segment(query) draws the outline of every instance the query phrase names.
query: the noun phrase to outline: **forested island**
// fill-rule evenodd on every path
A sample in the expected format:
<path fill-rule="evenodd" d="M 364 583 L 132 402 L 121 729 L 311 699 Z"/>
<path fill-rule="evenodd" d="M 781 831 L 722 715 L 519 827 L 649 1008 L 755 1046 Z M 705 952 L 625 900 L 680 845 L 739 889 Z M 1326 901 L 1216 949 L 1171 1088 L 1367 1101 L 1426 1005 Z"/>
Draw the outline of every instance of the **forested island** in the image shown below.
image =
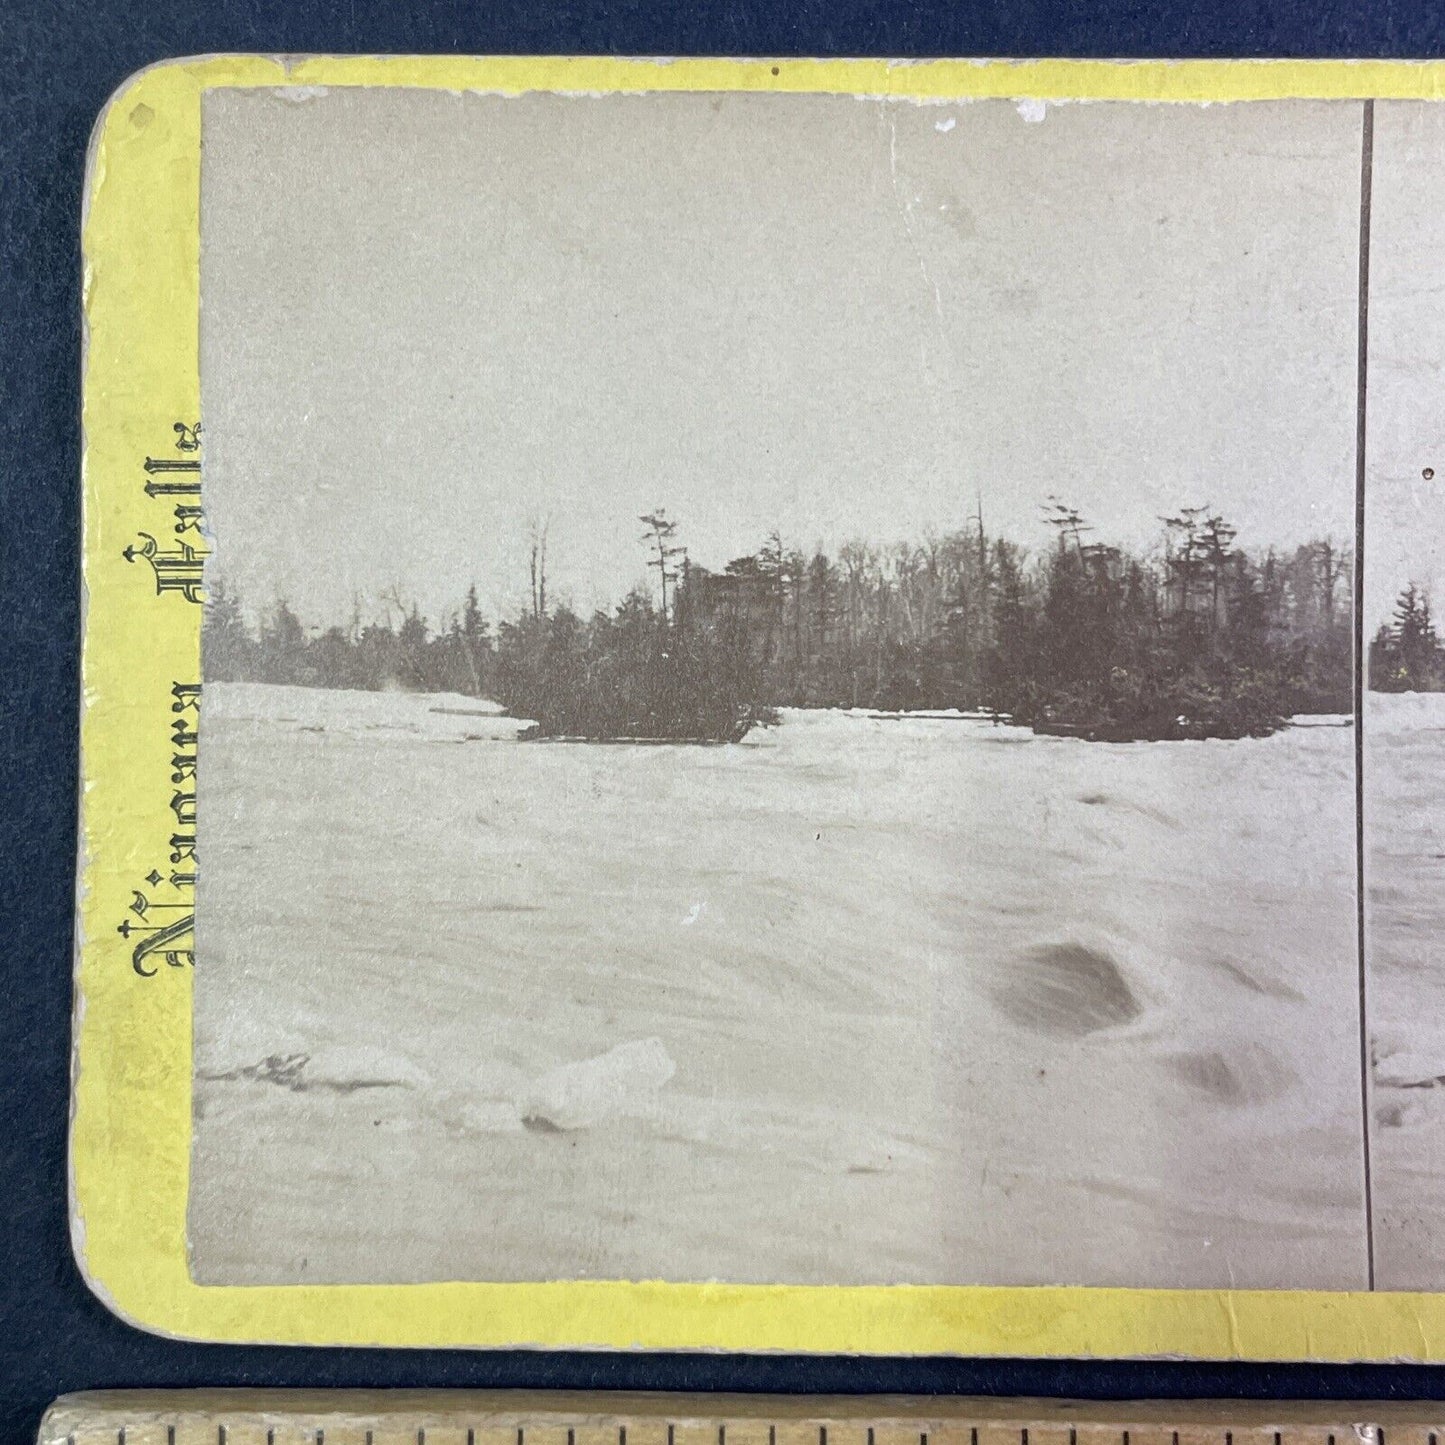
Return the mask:
<path fill-rule="evenodd" d="M 1445 691 L 1445 653 L 1434 625 L 1429 596 L 1411 582 L 1398 595 L 1391 620 L 1379 628 L 1371 642 L 1368 665 L 1368 685 L 1372 691 L 1393 692 Z"/>
<path fill-rule="evenodd" d="M 1052 500 L 1044 512 L 1056 540 L 1037 554 L 985 531 L 981 517 L 950 533 L 887 546 L 850 541 L 833 556 L 790 548 L 776 532 L 717 572 L 689 561 L 680 525 L 660 510 L 639 519 L 654 584 L 587 618 L 549 597 L 544 538 L 533 542 L 528 606 L 493 627 L 471 586 L 452 614 L 434 622 L 396 596 L 381 615 L 309 626 L 281 599 L 259 613 L 219 582 L 208 597 L 204 634 L 205 679 L 457 693 L 493 699 L 545 737 L 728 741 L 775 721 L 781 707 L 982 710 L 1040 731 L 1107 741 L 1263 736 L 1296 714 L 1352 712 L 1351 554 L 1325 538 L 1287 552 L 1248 551 L 1226 519 L 1201 506 L 1161 520 L 1161 545 L 1147 557 L 1096 540 L 1079 510 Z"/>

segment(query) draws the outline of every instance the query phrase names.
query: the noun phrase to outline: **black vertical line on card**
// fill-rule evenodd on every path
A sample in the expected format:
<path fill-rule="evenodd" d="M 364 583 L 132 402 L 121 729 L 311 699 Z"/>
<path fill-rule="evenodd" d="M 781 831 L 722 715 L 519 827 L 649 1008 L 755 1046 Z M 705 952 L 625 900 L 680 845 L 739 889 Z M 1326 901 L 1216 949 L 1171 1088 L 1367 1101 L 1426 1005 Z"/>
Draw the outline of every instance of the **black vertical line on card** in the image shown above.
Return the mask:
<path fill-rule="evenodd" d="M 227 1430 L 225 1424 L 218 1424 L 217 1435 L 218 1445 L 227 1445 Z"/>
<path fill-rule="evenodd" d="M 1374 125 L 1374 100 L 1363 101 L 1360 178 L 1357 338 L 1357 373 L 1355 474 L 1354 719 L 1356 802 L 1356 865 L 1360 1094 L 1367 1289 L 1375 1289 L 1374 1215 L 1370 1123 L 1370 1064 L 1365 905 L 1366 869 L 1364 811 L 1365 800 L 1364 703 L 1366 676 L 1364 593 L 1366 529 L 1366 469 L 1369 294 Z"/>

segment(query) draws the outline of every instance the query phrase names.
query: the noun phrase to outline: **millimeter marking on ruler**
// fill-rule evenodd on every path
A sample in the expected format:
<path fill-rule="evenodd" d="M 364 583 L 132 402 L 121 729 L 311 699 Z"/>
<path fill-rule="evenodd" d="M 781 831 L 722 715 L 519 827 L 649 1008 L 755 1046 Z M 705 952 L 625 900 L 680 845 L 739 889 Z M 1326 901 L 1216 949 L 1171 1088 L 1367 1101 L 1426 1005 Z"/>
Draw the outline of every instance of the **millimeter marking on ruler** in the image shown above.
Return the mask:
<path fill-rule="evenodd" d="M 38 1445 L 1438 1445 L 1445 1428 L 1445 1404 L 1240 1401 L 1079 1402 L 1021 1399 L 501 1393 L 418 1391 L 235 1391 L 99 1392 L 64 1397 L 49 1409 L 40 1428 Z"/>

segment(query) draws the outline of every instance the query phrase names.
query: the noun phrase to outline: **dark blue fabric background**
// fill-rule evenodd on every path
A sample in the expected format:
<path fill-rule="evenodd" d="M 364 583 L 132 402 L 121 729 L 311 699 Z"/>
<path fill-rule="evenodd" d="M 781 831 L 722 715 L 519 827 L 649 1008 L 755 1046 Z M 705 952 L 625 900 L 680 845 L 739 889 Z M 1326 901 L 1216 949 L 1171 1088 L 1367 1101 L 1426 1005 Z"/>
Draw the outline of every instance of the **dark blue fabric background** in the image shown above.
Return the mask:
<path fill-rule="evenodd" d="M 1189 1395 L 1445 1397 L 1445 1372 L 1426 1369 L 819 1359 L 710 1356 L 358 1351 L 208 1347 L 149 1338 L 117 1321 L 88 1293 L 71 1260 L 66 1217 L 65 1154 L 71 1006 L 70 958 L 77 717 L 79 374 L 79 217 L 84 152 L 92 123 L 108 95 L 130 71 L 161 58 L 215 51 L 967 56 L 1445 57 L 1445 13 L 1440 0 L 1358 0 L 1295 6 L 1263 0 L 1155 0 L 1109 5 L 1080 0 L 929 0 L 888 6 L 879 0 L 711 0 L 538 0 L 412 5 L 386 0 L 224 0 L 170 6 L 160 0 L 0 3 L 0 706 L 0 926 L 4 939 L 0 1005 L 0 1445 L 28 1441 L 46 1403 L 59 1392 L 92 1387 L 229 1385 L 542 1387 L 765 1391 L 1030 1393 L 1104 1397 Z"/>

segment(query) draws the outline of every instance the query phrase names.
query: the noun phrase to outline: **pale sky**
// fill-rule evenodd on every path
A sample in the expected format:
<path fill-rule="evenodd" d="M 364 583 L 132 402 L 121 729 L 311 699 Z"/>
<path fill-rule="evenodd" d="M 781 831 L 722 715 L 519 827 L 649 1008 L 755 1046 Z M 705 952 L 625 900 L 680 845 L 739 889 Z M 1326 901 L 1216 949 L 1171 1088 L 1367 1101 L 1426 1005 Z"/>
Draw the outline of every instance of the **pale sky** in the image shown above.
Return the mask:
<path fill-rule="evenodd" d="M 1375 110 L 1375 157 L 1372 213 L 1365 568 L 1367 626 L 1371 631 L 1391 614 L 1394 596 L 1410 580 L 1430 591 L 1437 616 L 1445 616 L 1445 113 L 1437 104 L 1377 103 Z"/>
<path fill-rule="evenodd" d="M 285 595 L 308 622 L 336 621 L 392 588 L 437 618 L 475 581 L 489 611 L 525 598 L 527 520 L 550 516 L 552 593 L 584 609 L 614 601 L 646 572 L 637 514 L 665 505 L 696 561 L 716 568 L 778 529 L 791 544 L 908 538 L 965 524 L 980 493 L 989 529 L 1042 545 L 1039 504 L 1054 491 L 1084 510 L 1105 540 L 1152 545 L 1162 512 L 1207 502 L 1232 517 L 1248 547 L 1353 536 L 1356 304 L 1361 108 L 1358 103 L 1055 106 L 1032 122 L 1008 101 L 950 105 L 786 95 L 524 96 L 334 89 L 326 93 L 214 90 L 203 99 L 202 337 L 205 502 L 222 573 L 254 602 Z"/>

